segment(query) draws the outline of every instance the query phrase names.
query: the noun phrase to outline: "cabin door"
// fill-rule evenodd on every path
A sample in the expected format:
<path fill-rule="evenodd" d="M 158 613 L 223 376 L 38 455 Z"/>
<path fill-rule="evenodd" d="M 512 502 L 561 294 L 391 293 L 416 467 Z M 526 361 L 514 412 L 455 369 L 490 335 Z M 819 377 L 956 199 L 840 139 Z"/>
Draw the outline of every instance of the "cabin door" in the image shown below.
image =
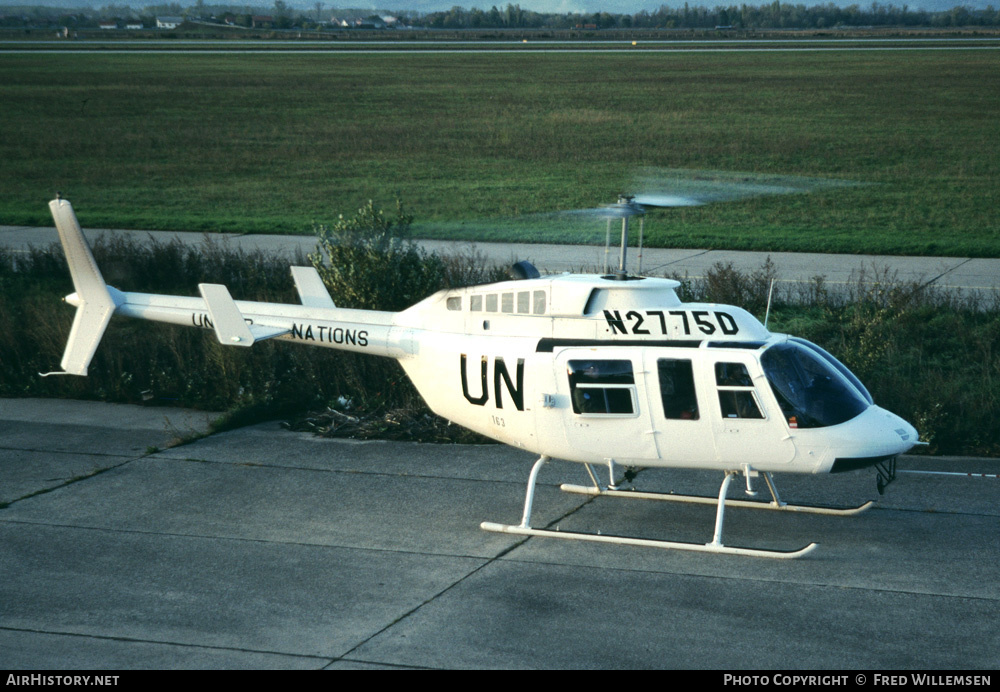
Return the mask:
<path fill-rule="evenodd" d="M 562 407 L 568 446 L 584 458 L 597 462 L 610 459 L 622 464 L 635 464 L 659 458 L 651 423 L 641 350 L 633 348 L 601 348 L 597 349 L 567 349 L 558 355 L 556 364 L 559 393 L 567 405 Z"/>
<path fill-rule="evenodd" d="M 795 454 L 795 448 L 780 412 L 772 410 L 769 386 L 758 361 L 748 354 L 720 351 L 711 366 L 713 370 L 711 382 L 710 413 L 713 423 L 717 457 L 728 468 L 737 468 L 744 464 L 765 468 L 770 465 L 790 462 Z"/>
<path fill-rule="evenodd" d="M 672 465 L 716 467 L 716 454 L 711 417 L 708 413 L 711 380 L 704 358 L 698 358 L 698 351 L 690 349 L 683 351 L 656 351 L 646 350 L 645 365 L 649 406 L 659 458 Z"/>

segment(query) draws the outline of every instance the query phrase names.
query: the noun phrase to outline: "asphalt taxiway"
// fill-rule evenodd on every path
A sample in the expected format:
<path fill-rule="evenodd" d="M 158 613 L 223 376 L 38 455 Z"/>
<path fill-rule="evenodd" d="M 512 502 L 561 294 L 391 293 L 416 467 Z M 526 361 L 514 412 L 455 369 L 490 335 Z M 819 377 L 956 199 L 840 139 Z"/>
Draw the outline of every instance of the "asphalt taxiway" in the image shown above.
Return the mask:
<path fill-rule="evenodd" d="M 775 476 L 786 501 L 846 505 L 877 498 L 878 506 L 857 517 L 808 516 L 733 508 L 726 511 L 726 544 L 791 549 L 817 540 L 819 548 L 800 560 L 786 561 L 509 536 L 481 531 L 481 520 L 518 523 L 532 455 L 503 446 L 452 446 L 331 440 L 285 430 L 276 422 L 205 436 L 211 413 L 60 400 L 2 399 L 0 411 L 0 658 L 9 670 L 154 669 L 560 668 L 647 669 L 996 669 L 1000 663 L 1000 585 L 996 572 L 1000 559 L 1000 479 L 902 473 L 879 498 L 871 470 L 821 477 Z M 535 525 L 696 542 L 711 540 L 714 508 L 569 495 L 558 490 L 559 482 L 586 482 L 581 466 L 553 462 L 542 473 L 535 505 Z M 641 488 L 707 495 L 718 493 L 718 473 L 646 471 L 635 480 Z M 898 469 L 996 474 L 1000 460 L 903 457 Z"/>

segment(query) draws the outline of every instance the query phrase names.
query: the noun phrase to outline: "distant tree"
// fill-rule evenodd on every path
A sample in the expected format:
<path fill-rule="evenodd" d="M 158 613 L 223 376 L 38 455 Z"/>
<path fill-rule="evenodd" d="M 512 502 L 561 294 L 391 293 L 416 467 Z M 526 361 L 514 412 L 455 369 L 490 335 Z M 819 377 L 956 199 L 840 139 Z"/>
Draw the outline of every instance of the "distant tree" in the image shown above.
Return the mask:
<path fill-rule="evenodd" d="M 103 19 L 127 18 L 135 15 L 131 7 L 125 4 L 116 4 L 112 3 L 104 6 L 99 11 L 99 16 Z"/>
<path fill-rule="evenodd" d="M 758 5 L 740 4 L 705 6 L 686 2 L 675 9 L 665 4 L 652 11 L 643 10 L 633 14 L 618 14 L 606 12 L 574 13 L 537 13 L 513 3 L 488 8 L 454 6 L 448 10 L 422 14 L 415 11 L 396 12 L 402 23 L 440 28 L 539 28 L 564 29 L 591 24 L 604 28 L 712 28 L 716 26 L 732 26 L 746 29 L 887 26 L 924 26 L 945 28 L 963 26 L 1000 26 L 1000 12 L 992 5 L 984 9 L 975 9 L 957 0 L 954 7 L 939 11 L 914 9 L 906 4 L 899 6 L 879 1 L 840 7 L 832 2 L 807 6 L 774 0 L 764 0 Z M 87 9 L 71 12 L 65 8 L 23 5 L 16 14 L 6 13 L 0 20 L 1 26 L 39 26 L 52 25 L 77 27 L 94 24 L 100 19 L 141 18 L 144 23 L 153 23 L 155 16 L 232 16 L 238 25 L 249 26 L 251 15 L 266 13 L 265 5 L 247 6 L 209 4 L 212 0 L 188 0 L 188 4 L 166 2 L 134 10 L 123 0 L 113 0 L 98 10 Z M 273 0 L 274 25 L 279 28 L 321 21 L 326 2 L 310 0 L 310 10 L 303 12 L 309 19 L 297 13 L 287 0 Z M 363 17 L 362 11 L 346 11 L 346 17 Z"/>

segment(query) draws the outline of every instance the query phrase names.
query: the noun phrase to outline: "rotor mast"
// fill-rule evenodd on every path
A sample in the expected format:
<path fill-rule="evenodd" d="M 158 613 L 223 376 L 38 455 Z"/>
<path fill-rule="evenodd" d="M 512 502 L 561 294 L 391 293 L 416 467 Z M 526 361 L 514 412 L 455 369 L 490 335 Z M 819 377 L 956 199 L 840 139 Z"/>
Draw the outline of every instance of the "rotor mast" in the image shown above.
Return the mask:
<path fill-rule="evenodd" d="M 614 276 L 615 280 L 627 280 L 627 254 L 630 218 L 638 215 L 640 219 L 639 244 L 637 273 L 641 272 L 641 263 L 645 208 L 641 205 L 634 202 L 634 196 L 620 195 L 617 204 L 610 205 L 603 210 L 608 220 L 608 228 L 605 257 L 607 258 L 611 224 L 613 219 L 620 218 L 622 223 L 619 267 Z M 605 273 L 607 273 L 607 266 L 605 266 Z"/>

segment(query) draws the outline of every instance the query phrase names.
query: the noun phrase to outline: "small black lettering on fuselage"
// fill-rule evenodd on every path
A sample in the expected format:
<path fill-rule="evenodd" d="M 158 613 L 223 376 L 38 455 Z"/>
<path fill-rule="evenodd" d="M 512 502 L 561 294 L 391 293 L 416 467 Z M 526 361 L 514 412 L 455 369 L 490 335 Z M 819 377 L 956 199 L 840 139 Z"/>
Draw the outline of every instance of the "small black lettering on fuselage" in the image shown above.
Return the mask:
<path fill-rule="evenodd" d="M 193 326 L 209 329 L 214 329 L 214 324 L 206 313 L 198 312 L 193 312 L 191 319 Z"/>
<path fill-rule="evenodd" d="M 740 331 L 735 319 L 729 313 L 718 311 L 697 310 L 689 311 L 684 310 L 666 311 L 659 310 L 627 311 L 623 316 L 619 310 L 610 310 L 604 309 L 605 319 L 612 334 L 652 335 L 658 333 L 663 336 L 669 336 L 668 320 L 679 320 L 684 335 L 691 335 L 695 330 L 707 336 L 719 334 L 729 336 L 737 335 Z"/>
<path fill-rule="evenodd" d="M 193 312 L 191 319 L 193 326 L 209 329 L 214 329 L 214 323 L 208 315 L 207 313 L 199 312 Z M 244 317 L 244 321 L 249 325 L 254 324 L 253 319 Z"/>
<path fill-rule="evenodd" d="M 344 345 L 352 345 L 364 347 L 368 346 L 368 332 L 364 330 L 358 330 L 339 327 L 332 327 L 325 325 L 316 325 L 305 323 L 293 323 L 290 336 L 294 339 Z"/>
<path fill-rule="evenodd" d="M 520 411 L 524 411 L 524 358 L 518 358 L 513 382 L 503 357 L 495 357 L 493 364 L 493 387 L 496 409 L 503 409 L 502 388 L 505 388 L 516 409 Z M 479 395 L 473 396 L 470 392 L 467 364 L 467 354 L 461 354 L 460 359 L 461 382 L 464 397 L 472 404 L 484 407 L 489 399 L 488 373 L 489 361 L 487 356 L 481 356 L 479 371 L 480 378 Z"/>

